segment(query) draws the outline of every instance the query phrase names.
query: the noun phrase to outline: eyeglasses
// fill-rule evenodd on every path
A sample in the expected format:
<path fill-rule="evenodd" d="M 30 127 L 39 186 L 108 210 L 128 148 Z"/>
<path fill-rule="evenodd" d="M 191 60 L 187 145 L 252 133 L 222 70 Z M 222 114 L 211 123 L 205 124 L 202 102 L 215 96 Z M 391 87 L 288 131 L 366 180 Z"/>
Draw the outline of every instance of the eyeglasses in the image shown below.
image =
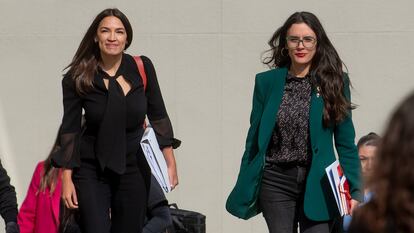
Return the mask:
<path fill-rule="evenodd" d="M 301 39 L 299 37 L 293 36 L 288 36 L 286 37 L 287 43 L 287 47 L 292 49 L 295 48 L 299 47 L 299 46 L 301 42 L 306 49 L 311 49 L 315 47 L 317 41 L 316 38 L 315 38 L 311 36 L 306 36 Z"/>

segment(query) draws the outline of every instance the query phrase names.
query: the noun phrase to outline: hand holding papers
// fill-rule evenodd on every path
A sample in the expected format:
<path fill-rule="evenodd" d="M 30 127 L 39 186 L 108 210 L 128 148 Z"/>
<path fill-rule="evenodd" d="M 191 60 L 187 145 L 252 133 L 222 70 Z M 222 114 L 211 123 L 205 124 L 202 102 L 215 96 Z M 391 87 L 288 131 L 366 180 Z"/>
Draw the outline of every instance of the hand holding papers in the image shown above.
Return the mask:
<path fill-rule="evenodd" d="M 159 147 L 154 130 L 149 124 L 146 128 L 140 143 L 144 154 L 147 161 L 151 169 L 151 171 L 163 190 L 166 192 L 171 192 L 171 187 L 168 174 L 168 170 L 166 162 L 163 154 Z"/>
<path fill-rule="evenodd" d="M 351 198 L 349 190 L 349 185 L 347 180 L 338 161 L 337 160 L 334 162 L 329 166 L 325 169 L 328 177 L 329 181 L 330 184 L 341 216 L 350 214 L 351 204 Z"/>

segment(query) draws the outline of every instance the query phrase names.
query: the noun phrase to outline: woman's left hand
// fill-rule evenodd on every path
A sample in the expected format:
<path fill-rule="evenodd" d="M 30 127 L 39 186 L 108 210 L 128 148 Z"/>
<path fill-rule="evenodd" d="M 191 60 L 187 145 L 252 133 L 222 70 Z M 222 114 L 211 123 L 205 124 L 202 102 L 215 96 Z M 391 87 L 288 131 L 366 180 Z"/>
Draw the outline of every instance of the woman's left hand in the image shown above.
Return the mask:
<path fill-rule="evenodd" d="M 169 181 L 170 181 L 171 189 L 174 189 L 178 184 L 178 177 L 177 172 L 176 163 L 172 147 L 165 147 L 167 148 L 163 148 L 163 154 L 167 164 L 168 169 Z"/>
<path fill-rule="evenodd" d="M 351 200 L 351 204 L 350 215 L 352 216 L 354 211 L 358 206 L 360 203 L 359 201 L 352 199 Z"/>
<path fill-rule="evenodd" d="M 174 189 L 178 184 L 178 178 L 176 166 L 175 165 L 173 166 L 169 166 L 168 169 L 169 179 L 170 181 L 171 189 Z"/>

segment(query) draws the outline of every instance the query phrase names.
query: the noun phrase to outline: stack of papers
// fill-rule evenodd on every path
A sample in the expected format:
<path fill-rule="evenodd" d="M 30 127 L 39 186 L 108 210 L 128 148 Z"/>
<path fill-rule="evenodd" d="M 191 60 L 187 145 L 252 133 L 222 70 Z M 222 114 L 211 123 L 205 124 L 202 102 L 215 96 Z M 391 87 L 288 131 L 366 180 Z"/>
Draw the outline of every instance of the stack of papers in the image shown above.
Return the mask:
<path fill-rule="evenodd" d="M 350 214 L 351 202 L 351 198 L 349 190 L 349 185 L 347 180 L 344 174 L 338 161 L 337 159 L 335 162 L 334 162 L 329 166 L 325 169 L 334 195 L 341 216 L 348 215 Z"/>
<path fill-rule="evenodd" d="M 140 143 L 142 149 L 148 163 L 151 169 L 151 172 L 158 182 L 163 190 L 166 192 L 171 192 L 171 186 L 169 180 L 168 170 L 166 162 L 163 154 L 161 150 L 157 141 L 155 133 L 152 127 L 148 125 L 144 133 Z"/>

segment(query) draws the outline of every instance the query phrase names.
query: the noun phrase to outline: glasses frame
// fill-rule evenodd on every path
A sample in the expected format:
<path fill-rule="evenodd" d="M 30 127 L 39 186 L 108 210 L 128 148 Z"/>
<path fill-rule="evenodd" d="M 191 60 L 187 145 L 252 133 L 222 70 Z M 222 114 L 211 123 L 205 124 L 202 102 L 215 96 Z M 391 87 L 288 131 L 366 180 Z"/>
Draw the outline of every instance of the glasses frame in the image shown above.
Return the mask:
<path fill-rule="evenodd" d="M 291 49 L 295 49 L 299 47 L 300 43 L 302 43 L 303 47 L 307 49 L 311 49 L 315 48 L 317 43 L 317 39 L 311 36 L 306 36 L 302 38 L 300 38 L 296 36 L 287 36 L 286 39 L 286 44 L 287 42 L 286 46 Z M 310 38 L 314 39 L 314 42 L 311 47 L 309 47 L 305 46 L 304 39 L 306 38 Z M 297 46 L 291 47 L 288 46 L 289 42 L 289 38 L 290 39 L 293 38 L 298 39 L 298 41 L 296 45 Z"/>

